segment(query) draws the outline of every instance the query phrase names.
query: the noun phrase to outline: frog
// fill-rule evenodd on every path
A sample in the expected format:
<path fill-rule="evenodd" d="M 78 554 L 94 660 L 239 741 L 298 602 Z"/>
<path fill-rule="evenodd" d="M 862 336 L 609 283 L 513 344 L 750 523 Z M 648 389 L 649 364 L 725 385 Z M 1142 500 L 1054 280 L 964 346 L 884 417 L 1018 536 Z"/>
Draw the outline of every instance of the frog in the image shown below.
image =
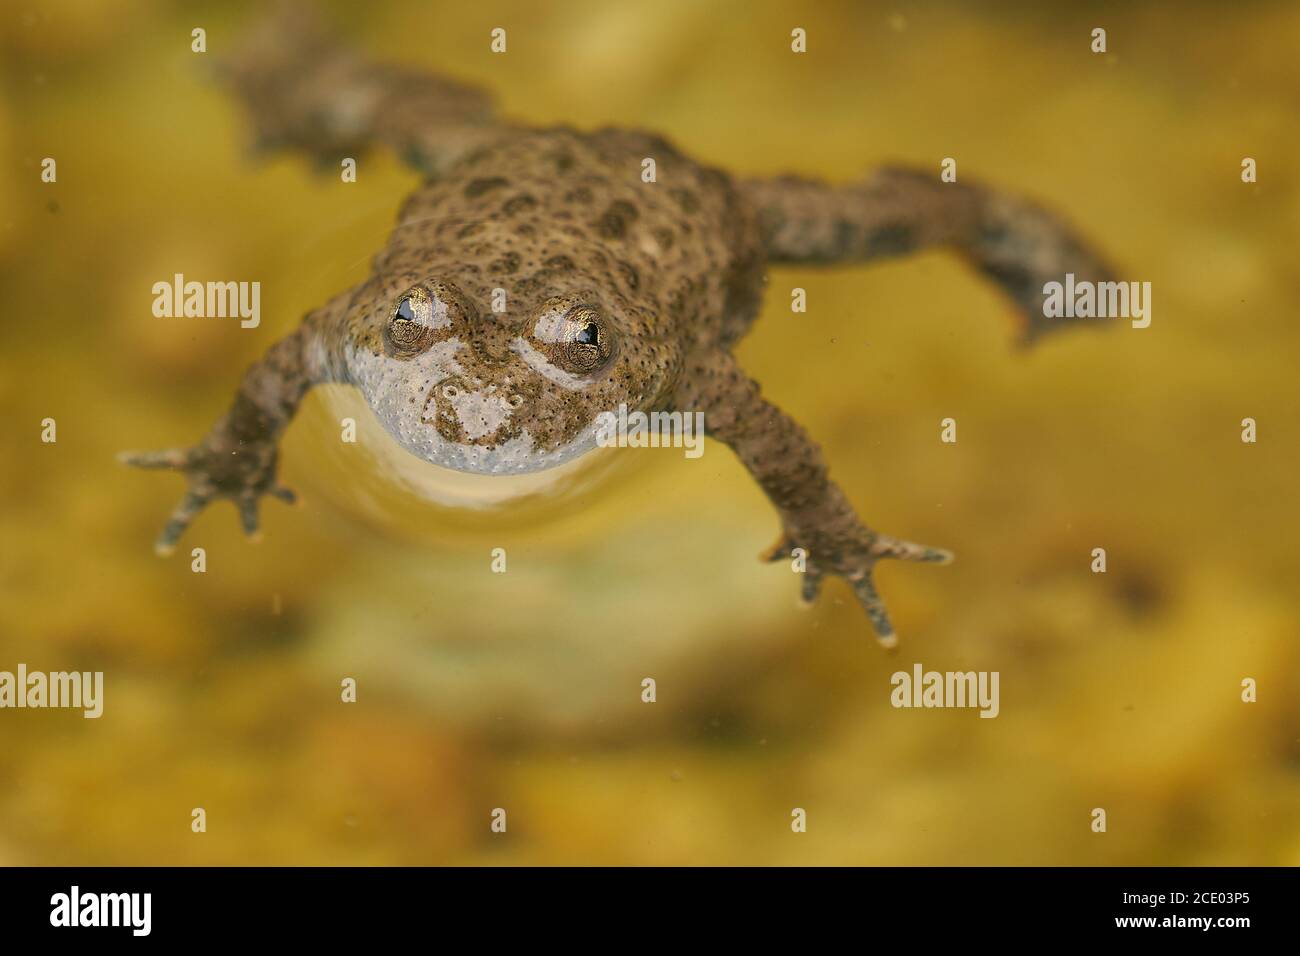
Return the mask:
<path fill-rule="evenodd" d="M 767 177 L 735 175 L 692 158 L 658 133 L 619 127 L 534 126 L 500 118 L 486 92 L 436 73 L 358 55 L 298 7 L 258 25 L 218 72 L 248 108 L 260 148 L 296 150 L 328 166 L 376 147 L 392 149 L 422 175 L 365 280 L 310 312 L 243 374 L 230 407 L 196 445 L 120 455 L 129 466 L 179 471 L 189 485 L 155 543 L 167 555 L 203 508 L 221 498 L 235 503 L 245 533 L 257 537 L 261 499 L 296 500 L 277 478 L 279 443 L 309 389 L 327 383 L 355 387 L 397 444 L 430 465 L 494 477 L 564 466 L 594 449 L 602 416 L 615 408 L 702 413 L 707 437 L 730 448 L 775 507 L 781 532 L 762 558 L 802 564 L 801 599 L 811 604 L 831 576 L 847 582 L 881 647 L 895 648 L 899 639 L 872 573 L 882 559 L 944 565 L 953 553 L 878 531 L 864 523 L 808 432 L 768 396 L 737 362 L 734 348 L 760 316 L 769 266 L 860 266 L 936 248 L 951 250 L 1007 295 L 1026 344 L 1069 323 L 1044 317 L 1043 284 L 1066 274 L 1103 282 L 1112 269 L 1069 223 L 1043 205 L 995 187 L 906 166 L 887 166 L 843 184 L 795 174 Z"/>

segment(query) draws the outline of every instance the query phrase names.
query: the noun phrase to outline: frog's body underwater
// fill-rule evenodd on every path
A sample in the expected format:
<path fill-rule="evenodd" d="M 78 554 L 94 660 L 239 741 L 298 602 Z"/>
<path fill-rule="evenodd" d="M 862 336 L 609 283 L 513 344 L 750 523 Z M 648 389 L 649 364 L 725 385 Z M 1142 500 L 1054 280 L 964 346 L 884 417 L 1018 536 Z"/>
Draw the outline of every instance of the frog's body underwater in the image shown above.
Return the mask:
<path fill-rule="evenodd" d="M 783 532 L 769 558 L 806 552 L 803 597 L 811 602 L 827 573 L 847 579 L 886 647 L 897 641 L 871 575 L 881 557 L 945 563 L 950 553 L 876 533 L 863 523 L 829 475 L 818 448 L 798 424 L 764 398 L 730 353 L 759 311 L 766 264 L 865 262 L 940 245 L 951 247 L 1006 290 L 1025 318 L 1026 338 L 1045 330 L 1041 289 L 1052 278 L 1106 279 L 1109 271 L 1057 218 L 1033 204 L 979 186 L 944 182 L 935 174 L 889 169 L 844 187 L 791 177 L 745 181 L 696 163 L 656 136 L 625 130 L 530 129 L 494 121 L 484 95 L 444 79 L 356 58 L 292 13 L 266 24 L 224 68 L 229 81 L 249 103 L 264 143 L 301 148 L 333 166 L 373 143 L 390 144 L 429 178 L 404 206 L 387 246 L 374 259 L 372 277 L 315 311 L 246 372 L 228 414 L 193 448 L 123 455 L 128 464 L 182 470 L 191 486 L 157 542 L 167 553 L 197 513 L 216 497 L 234 500 L 247 533 L 256 532 L 259 496 L 294 497 L 275 482 L 278 442 L 308 388 L 325 381 L 355 385 L 391 435 L 409 451 L 436 465 L 489 475 L 530 471 L 558 465 L 595 447 L 598 415 L 617 408 L 703 412 L 707 434 L 732 448 L 779 510 Z"/>

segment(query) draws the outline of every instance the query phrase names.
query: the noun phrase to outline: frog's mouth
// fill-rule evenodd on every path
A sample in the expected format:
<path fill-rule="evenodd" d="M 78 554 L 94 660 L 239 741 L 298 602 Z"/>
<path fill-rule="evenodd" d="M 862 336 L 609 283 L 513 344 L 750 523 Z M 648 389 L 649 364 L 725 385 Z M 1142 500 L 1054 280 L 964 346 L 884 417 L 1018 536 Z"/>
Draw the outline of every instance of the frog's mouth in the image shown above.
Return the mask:
<path fill-rule="evenodd" d="M 471 386 L 462 376 L 451 376 L 437 383 L 429 390 L 422 412 L 422 422 L 433 426 L 444 440 L 458 446 L 498 447 L 520 437 L 523 431 L 522 417 L 536 398 L 536 388 L 525 384 L 507 386 L 494 384 Z"/>

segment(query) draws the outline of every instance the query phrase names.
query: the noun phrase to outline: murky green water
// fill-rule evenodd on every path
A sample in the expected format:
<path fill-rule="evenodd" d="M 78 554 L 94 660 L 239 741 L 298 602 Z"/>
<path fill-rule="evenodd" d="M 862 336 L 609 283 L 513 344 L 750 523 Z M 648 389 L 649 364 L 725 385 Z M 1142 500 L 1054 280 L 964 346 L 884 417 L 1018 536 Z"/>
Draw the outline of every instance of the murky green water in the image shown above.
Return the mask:
<path fill-rule="evenodd" d="M 283 444 L 282 475 L 305 504 L 264 507 L 264 542 L 247 544 L 228 504 L 202 516 L 183 543 L 207 549 L 206 574 L 149 547 L 182 482 L 119 467 L 116 450 L 191 442 L 222 412 L 241 369 L 306 311 L 362 277 L 415 176 L 376 153 L 347 188 L 288 156 L 258 166 L 243 154 L 244 118 L 189 50 L 190 29 L 205 25 L 212 51 L 237 37 L 247 6 L 66 1 L 9 8 L 0 19 L 0 345 L 0 666 L 105 671 L 105 716 L 94 721 L 66 711 L 0 710 L 0 863 L 1300 863 L 1300 682 L 1297 619 L 1296 231 L 1300 12 L 1292 5 L 1103 5 L 1092 12 L 923 4 L 573 3 L 340 5 L 334 16 L 367 51 L 438 68 L 493 89 L 509 115 L 531 121 L 654 127 L 697 156 L 747 175 L 794 171 L 847 180 L 883 162 L 959 159 L 961 174 L 1035 194 L 1067 213 L 1135 279 L 1153 283 L 1153 326 L 1058 336 L 1028 355 L 1010 349 L 1008 310 L 995 292 L 942 252 L 861 270 L 772 270 L 769 306 L 739 355 L 770 396 L 808 426 L 869 524 L 957 551 L 952 567 L 885 566 L 879 576 L 904 642 L 898 656 L 881 654 L 847 588 L 835 581 L 812 610 L 798 610 L 794 575 L 754 559 L 776 534 L 775 513 L 723 445 L 690 462 L 677 451 L 626 453 L 501 503 L 497 485 L 341 452 L 335 432 L 348 395 L 313 394 Z M 153 318 L 150 286 L 177 273 L 261 281 L 263 324 Z M 920 660 L 928 669 L 1000 671 L 1001 715 L 892 709 L 889 675 Z M 488 54 L 487 32 L 509 27 L 509 55 Z M 809 55 L 788 52 L 791 27 L 809 30 Z M 1089 30 L 1107 27 L 1110 54 L 1089 53 Z M 809 313 L 789 313 L 791 287 L 808 289 Z M 940 419 L 959 420 L 957 445 L 938 442 Z M 1241 157 L 1258 159 L 1259 183 L 1240 183 Z M 58 183 L 39 183 L 44 156 L 58 157 Z M 488 832 L 494 807 L 508 808 L 508 834 Z M 1088 572 L 1094 547 L 1108 549 L 1108 573 Z M 507 549 L 508 573 L 489 572 L 491 549 Z M 1245 416 L 1259 421 L 1258 444 L 1238 439 Z M 808 833 L 790 832 L 791 808 L 807 809 Z M 342 678 L 358 680 L 357 703 L 339 702 Z M 191 833 L 192 808 L 207 809 L 207 833 Z M 1093 807 L 1108 810 L 1106 834 L 1089 829 Z M 640 702 L 644 677 L 657 679 L 658 702 Z M 57 420 L 57 444 L 39 441 L 44 418 Z M 1245 677 L 1258 680 L 1258 703 L 1240 701 Z"/>

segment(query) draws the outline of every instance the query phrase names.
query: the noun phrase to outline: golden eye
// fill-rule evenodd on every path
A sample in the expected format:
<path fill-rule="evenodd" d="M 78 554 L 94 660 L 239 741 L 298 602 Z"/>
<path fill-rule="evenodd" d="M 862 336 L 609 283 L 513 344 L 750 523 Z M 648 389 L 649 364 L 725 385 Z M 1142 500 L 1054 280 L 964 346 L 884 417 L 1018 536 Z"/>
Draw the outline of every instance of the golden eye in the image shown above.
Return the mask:
<path fill-rule="evenodd" d="M 598 307 L 587 303 L 575 296 L 565 296 L 554 299 L 545 304 L 527 337 L 529 342 L 547 362 L 573 375 L 583 376 L 596 372 L 610 363 L 617 346 L 616 328 L 601 312 Z"/>
<path fill-rule="evenodd" d="M 557 354 L 561 364 L 577 373 L 588 373 L 601 367 L 609 358 L 612 351 L 611 336 L 607 326 L 596 311 L 588 307 L 580 307 L 567 315 Z"/>
<path fill-rule="evenodd" d="M 385 340 L 391 355 L 402 358 L 414 356 L 428 349 L 437 337 L 437 331 L 446 326 L 446 311 L 424 286 L 417 286 L 404 293 L 395 305 L 385 330 Z M 444 321 L 439 321 L 440 312 Z"/>

